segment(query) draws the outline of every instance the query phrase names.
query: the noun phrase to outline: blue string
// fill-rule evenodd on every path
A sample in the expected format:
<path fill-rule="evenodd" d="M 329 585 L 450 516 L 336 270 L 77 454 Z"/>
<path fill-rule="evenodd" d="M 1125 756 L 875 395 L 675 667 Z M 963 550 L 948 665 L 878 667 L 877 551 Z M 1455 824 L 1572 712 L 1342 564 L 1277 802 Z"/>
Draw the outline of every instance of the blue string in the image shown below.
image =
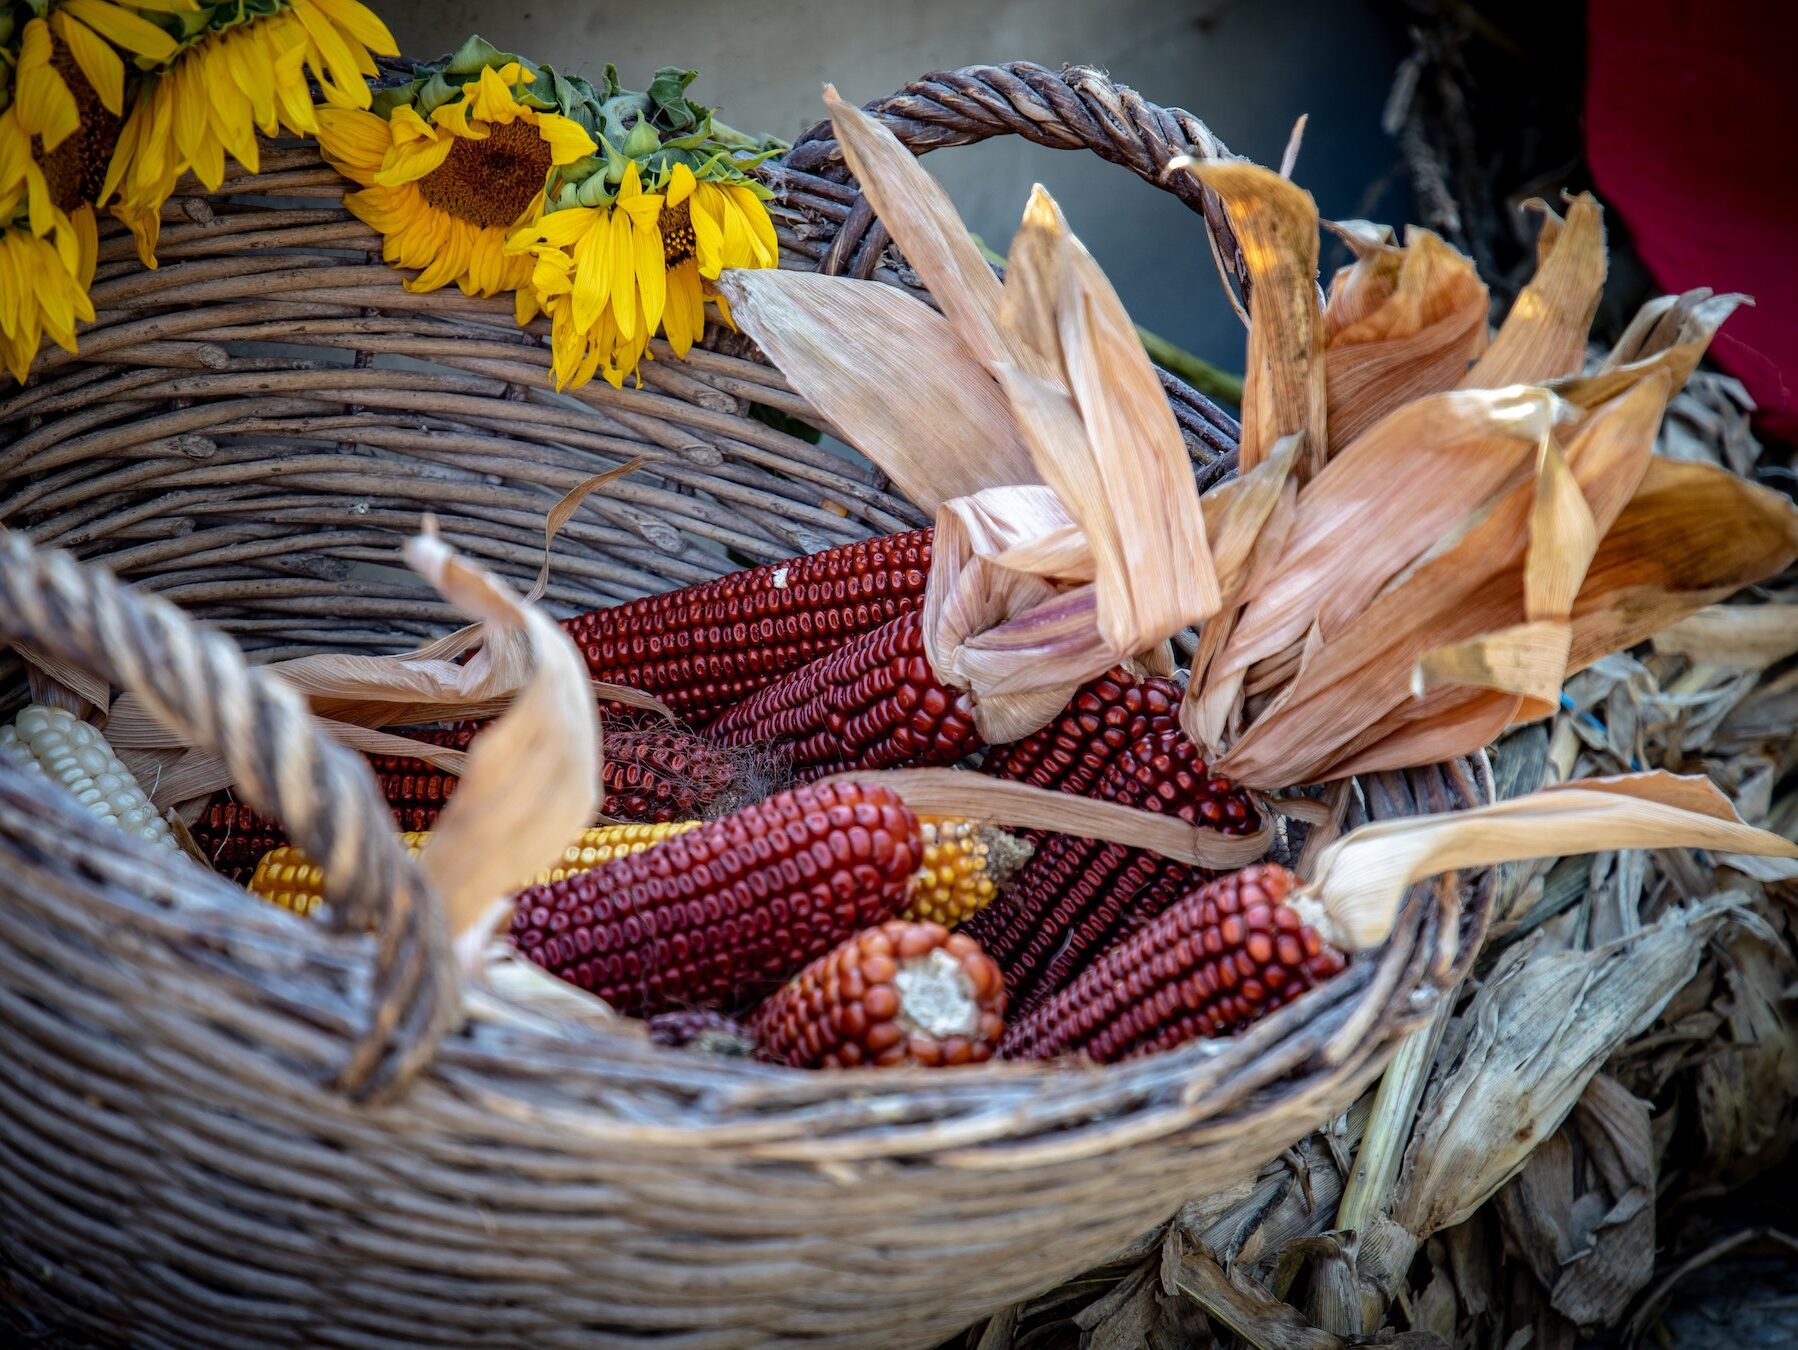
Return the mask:
<path fill-rule="evenodd" d="M 1564 691 L 1560 694 L 1559 701 L 1562 709 L 1575 715 L 1576 719 L 1608 741 L 1608 727 L 1590 711 L 1578 711 L 1574 702 L 1570 695 Z M 1641 772 L 1643 767 L 1638 758 L 1632 753 L 1629 758 L 1629 765 L 1633 772 Z"/>

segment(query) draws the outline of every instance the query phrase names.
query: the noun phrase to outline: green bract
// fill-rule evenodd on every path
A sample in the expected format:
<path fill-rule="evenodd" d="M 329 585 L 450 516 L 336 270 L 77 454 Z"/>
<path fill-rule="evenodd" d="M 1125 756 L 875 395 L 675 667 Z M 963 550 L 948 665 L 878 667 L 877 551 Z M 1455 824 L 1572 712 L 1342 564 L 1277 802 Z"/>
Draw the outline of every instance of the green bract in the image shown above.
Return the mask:
<path fill-rule="evenodd" d="M 554 171 L 547 194 L 546 212 L 577 206 L 611 206 L 629 162 L 635 161 L 644 182 L 653 189 L 665 183 L 677 164 L 684 163 L 700 180 L 741 184 L 765 199 L 769 194 L 747 171 L 788 147 L 770 137 L 751 137 L 717 122 L 711 108 L 691 100 L 686 93 L 697 72 L 677 67 L 659 68 L 643 93 L 621 87 L 616 68 L 608 63 L 598 86 L 583 77 L 567 75 L 474 36 L 448 57 L 416 67 L 412 80 L 375 92 L 371 111 L 386 118 L 403 104 L 429 119 L 436 109 L 463 96 L 463 86 L 489 68 L 498 70 L 514 63 L 535 78 L 511 86 L 518 101 L 541 111 L 552 111 L 579 123 L 600 146 L 600 153 Z"/>

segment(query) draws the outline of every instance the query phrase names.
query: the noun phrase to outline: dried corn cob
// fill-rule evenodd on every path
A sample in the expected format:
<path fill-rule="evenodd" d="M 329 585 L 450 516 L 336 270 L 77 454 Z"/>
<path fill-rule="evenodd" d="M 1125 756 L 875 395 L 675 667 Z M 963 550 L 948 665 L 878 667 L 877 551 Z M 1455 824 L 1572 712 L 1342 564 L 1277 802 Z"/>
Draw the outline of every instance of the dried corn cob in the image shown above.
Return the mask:
<path fill-rule="evenodd" d="M 694 1006 L 741 1006 L 863 927 L 892 918 L 921 859 L 917 821 L 896 794 L 881 786 L 842 783 L 794 789 L 705 824 L 642 854 L 619 859 L 551 885 L 531 887 L 517 898 L 512 938 L 525 957 L 635 1016 Z"/>
<path fill-rule="evenodd" d="M 678 1048 L 689 1047 L 709 1053 L 735 1057 L 745 1057 L 755 1052 L 756 1044 L 750 1030 L 736 1019 L 714 1010 L 691 1009 L 668 1012 L 651 1017 L 647 1021 L 649 1036 L 654 1043 Z"/>
<path fill-rule="evenodd" d="M 1128 917 L 1157 913 L 1202 874 L 1153 853 L 1113 843 L 1056 834 L 1044 839 L 1002 903 L 970 918 L 965 929 L 1002 965 L 1014 1009 L 1024 1013 L 1071 978 L 1090 956 L 1115 939 Z M 1195 745 L 1176 729 L 1157 731 L 1138 739 L 1114 760 L 1093 795 L 1140 809 L 1175 815 L 1188 822 L 1236 834 L 1250 833 L 1257 825 L 1250 801 L 1225 780 L 1211 776 Z"/>
<path fill-rule="evenodd" d="M 710 811 L 739 786 L 736 759 L 700 737 L 666 728 L 609 730 L 605 736 L 601 775 L 605 793 L 603 813 L 622 819 L 660 822 L 694 819 Z M 370 755 L 370 763 L 401 830 L 430 829 L 459 782 L 457 776 L 409 756 Z M 472 724 L 450 729 L 406 733 L 413 739 L 443 747 L 466 750 L 486 724 Z"/>
<path fill-rule="evenodd" d="M 1343 954 L 1327 946 L 1285 901 L 1296 882 L 1291 873 L 1277 864 L 1261 864 L 1215 880 L 1186 896 L 1128 940 L 1110 949 L 1067 987 L 1010 1026 L 1001 1049 L 1007 1058 L 1041 1059 L 1063 1054 L 1083 1054 L 1101 1063 L 1169 1049 L 1191 1039 L 1232 1034 L 1344 969 Z"/>
<path fill-rule="evenodd" d="M 834 772 L 953 763 L 982 747 L 967 696 L 939 682 L 924 652 L 921 612 L 913 610 L 841 646 L 835 652 L 777 680 L 721 715 L 707 730 L 716 741 L 727 746 L 777 745 L 790 753 L 795 776 L 803 780 Z"/>
<path fill-rule="evenodd" d="M 991 749 L 982 767 L 996 776 L 1042 788 L 1086 796 L 1093 794 L 1111 763 L 1132 744 L 1147 734 L 1176 728 L 1183 691 L 1176 683 L 1161 677 L 1139 677 L 1120 667 L 1085 685 L 1055 721 L 1016 742 Z"/>
<path fill-rule="evenodd" d="M 998 966 L 970 939 L 936 924 L 897 920 L 865 930 L 807 966 L 792 982 L 773 995 L 751 1014 L 750 1026 L 765 1056 L 794 1068 L 945 1066 L 978 1063 L 991 1058 L 1003 1033 L 1006 996 Z"/>
<path fill-rule="evenodd" d="M 64 709 L 34 703 L 20 712 L 11 727 L 6 752 L 35 767 L 75 797 L 90 814 L 148 842 L 174 851 L 179 849 L 168 824 L 98 729 Z"/>
<path fill-rule="evenodd" d="M 700 822 L 673 822 L 669 823 L 613 825 L 586 830 L 566 848 L 560 862 L 538 873 L 527 885 L 546 885 L 618 858 L 631 855 L 697 827 Z M 250 892 L 299 914 L 311 914 L 323 903 L 326 885 L 322 867 L 296 846 L 286 845 L 269 850 L 260 860 L 247 886 Z M 416 856 L 430 839 L 430 832 L 414 831 L 402 833 L 401 839 L 410 854 Z"/>
<path fill-rule="evenodd" d="M 693 734 L 659 728 L 607 733 L 601 777 L 606 789 L 603 809 L 607 815 L 662 823 L 691 819 L 719 808 L 750 785 L 741 782 L 736 758 Z M 192 828 L 196 841 L 217 870 L 244 884 L 263 854 L 288 842 L 279 824 L 232 800 L 228 789 L 216 795 Z M 396 827 L 405 832 L 428 831 L 455 790 L 459 777 L 409 756 L 370 755 L 380 789 L 393 812 Z M 414 739 L 449 748 L 466 749 L 485 723 L 449 729 L 406 733 Z"/>
<path fill-rule="evenodd" d="M 277 823 L 231 798 L 229 790 L 222 790 L 206 806 L 190 830 L 197 846 L 216 871 L 240 884 L 248 883 L 264 854 L 287 843 L 285 832 Z"/>
<path fill-rule="evenodd" d="M 920 822 L 923 862 L 911 883 L 909 898 L 901 917 L 911 921 L 937 923 L 951 929 L 987 905 L 1031 856 L 1032 846 L 1005 832 L 964 821 L 927 818 Z"/>
<path fill-rule="evenodd" d="M 930 564 L 931 531 L 927 529 L 849 544 L 804 557 L 734 573 L 710 582 L 584 614 L 564 622 L 596 678 L 653 693 L 695 726 L 775 679 L 920 605 Z"/>

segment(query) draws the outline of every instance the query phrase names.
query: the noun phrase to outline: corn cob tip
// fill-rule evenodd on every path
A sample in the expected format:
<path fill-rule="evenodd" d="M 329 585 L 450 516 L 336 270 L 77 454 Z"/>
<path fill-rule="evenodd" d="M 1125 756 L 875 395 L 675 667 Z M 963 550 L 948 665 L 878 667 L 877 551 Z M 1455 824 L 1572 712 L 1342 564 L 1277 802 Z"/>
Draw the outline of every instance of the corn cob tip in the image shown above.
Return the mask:
<path fill-rule="evenodd" d="M 1114 945 L 1069 984 L 1034 1007 L 1008 1029 L 1000 1052 L 1007 1058 L 1040 1059 L 1079 1053 L 1101 1064 L 1170 1049 L 1194 1038 L 1232 1035 L 1344 970 L 1347 958 L 1321 938 L 1288 901 L 1298 884 L 1291 871 L 1269 862 L 1218 878 L 1185 896 L 1127 939 Z"/>
<path fill-rule="evenodd" d="M 924 859 L 909 883 L 907 903 L 900 917 L 916 921 L 937 923 L 953 928 L 991 903 L 1034 850 L 1030 844 L 995 828 L 953 819 L 923 819 L 919 828 Z"/>
<path fill-rule="evenodd" d="M 754 1012 L 749 1023 L 765 1057 L 795 1068 L 947 1066 L 985 1062 L 995 1053 L 1004 1029 L 1005 991 L 999 967 L 971 939 L 937 924 L 895 920 L 859 933 L 810 965 Z"/>
<path fill-rule="evenodd" d="M 753 1035 L 743 1023 L 721 1012 L 706 1009 L 675 1010 L 653 1016 L 647 1020 L 648 1036 L 653 1043 L 674 1048 L 687 1048 L 727 1057 L 744 1058 L 754 1054 L 757 1048 Z"/>

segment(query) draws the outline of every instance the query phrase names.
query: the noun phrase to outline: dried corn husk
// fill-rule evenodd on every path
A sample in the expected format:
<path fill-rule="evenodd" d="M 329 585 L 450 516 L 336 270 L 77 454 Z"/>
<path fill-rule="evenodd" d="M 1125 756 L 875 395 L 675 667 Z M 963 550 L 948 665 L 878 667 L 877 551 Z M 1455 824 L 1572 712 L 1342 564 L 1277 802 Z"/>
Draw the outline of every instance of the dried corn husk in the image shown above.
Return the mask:
<path fill-rule="evenodd" d="M 1211 526 L 1231 531 L 1233 565 L 1246 561 L 1256 532 L 1235 525 L 1238 514 L 1268 515 L 1269 502 L 1247 492 L 1202 509 L 1180 433 L 1134 327 L 1108 282 L 1040 187 L 1028 202 L 1001 284 L 940 188 L 886 127 L 828 90 L 825 99 L 846 158 L 895 240 L 942 305 L 942 316 L 895 289 L 868 282 L 770 270 L 726 273 L 719 283 L 737 321 L 845 436 L 937 516 L 933 563 L 924 614 L 927 654 L 939 678 L 972 694 L 978 728 L 991 743 L 1015 739 L 1047 723 L 1081 683 L 1162 643 L 1220 608 L 1222 581 L 1206 536 Z"/>
<path fill-rule="evenodd" d="M 1420 345 L 1413 380 L 1343 384 L 1329 416 L 1331 459 L 1300 487 L 1289 519 L 1270 512 L 1250 584 L 1227 590 L 1228 602 L 1202 631 L 1182 716 L 1186 730 L 1212 752 L 1220 773 L 1267 789 L 1471 754 L 1513 723 L 1551 714 L 1567 675 L 1788 564 L 1798 553 L 1798 512 L 1789 501 L 1711 466 L 1651 460 L 1662 412 L 1739 298 L 1696 291 L 1649 305 L 1596 373 L 1576 377 L 1605 270 L 1601 216 L 1590 196 L 1575 200 L 1565 223 L 1546 210 L 1537 275 L 1480 359 L 1463 376 L 1451 369 L 1473 339 L 1460 315 L 1479 298 L 1469 265 L 1421 235 L 1397 251 L 1369 227 L 1346 231 L 1359 256 L 1338 278 L 1318 329 L 1306 317 L 1314 288 L 1304 270 L 1316 221 L 1308 201 L 1270 171 L 1237 164 L 1185 166 L 1223 193 L 1235 219 L 1265 249 L 1287 246 L 1289 257 L 1261 259 L 1256 293 L 1274 340 L 1249 339 L 1249 384 L 1289 396 L 1280 426 L 1299 434 L 1310 424 L 1302 390 L 1321 356 L 1356 350 L 1351 336 L 1416 338 L 1431 329 L 1438 345 Z"/>

